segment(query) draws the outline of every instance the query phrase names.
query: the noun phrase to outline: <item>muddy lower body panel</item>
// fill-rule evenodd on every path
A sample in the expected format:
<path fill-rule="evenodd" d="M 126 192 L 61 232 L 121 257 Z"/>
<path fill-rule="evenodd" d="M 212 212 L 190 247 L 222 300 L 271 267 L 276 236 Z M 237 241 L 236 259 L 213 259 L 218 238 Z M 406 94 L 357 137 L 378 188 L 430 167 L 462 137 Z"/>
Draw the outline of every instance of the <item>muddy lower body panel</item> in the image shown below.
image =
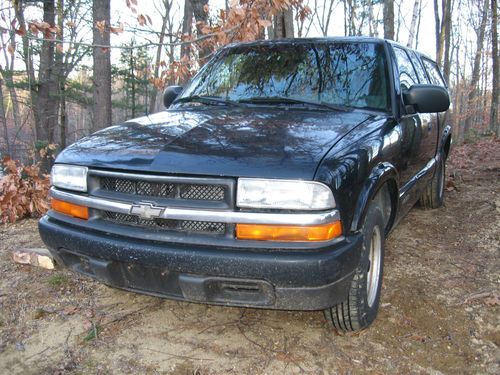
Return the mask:
<path fill-rule="evenodd" d="M 46 216 L 40 220 L 39 227 L 42 238 L 57 262 L 77 272 L 91 277 L 111 286 L 136 292 L 174 299 L 213 304 L 292 310 L 321 310 L 344 301 L 358 261 L 362 243 L 360 235 L 353 237 L 331 246 L 317 250 L 309 249 L 277 249 L 267 250 L 185 245 L 126 238 L 107 233 L 74 227 Z"/>

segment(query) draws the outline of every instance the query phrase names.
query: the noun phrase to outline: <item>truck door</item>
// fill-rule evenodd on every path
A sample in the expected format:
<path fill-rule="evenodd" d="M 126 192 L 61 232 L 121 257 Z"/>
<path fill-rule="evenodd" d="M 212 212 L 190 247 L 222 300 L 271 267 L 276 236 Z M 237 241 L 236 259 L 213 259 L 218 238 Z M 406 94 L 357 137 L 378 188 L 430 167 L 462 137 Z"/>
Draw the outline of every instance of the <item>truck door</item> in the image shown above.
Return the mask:
<path fill-rule="evenodd" d="M 434 85 L 438 85 L 447 88 L 447 86 L 442 76 L 436 63 L 424 57 L 421 60 L 429 78 L 429 82 Z M 436 140 L 436 151 L 442 134 L 445 127 L 446 117 L 446 112 L 437 114 L 433 114 L 433 115 L 438 123 L 440 129 L 437 129 Z"/>
<path fill-rule="evenodd" d="M 426 166 L 435 154 L 435 150 L 437 139 L 437 124 L 432 119 L 432 114 L 415 113 L 409 108 L 405 108 L 402 104 L 400 122 L 402 133 L 402 164 L 400 170 L 400 186 L 405 193 L 415 187 L 418 192 L 420 186 L 424 183 L 423 179 L 418 179 L 419 172 L 424 170 Z M 419 79 L 417 72 L 408 52 L 404 49 L 393 45 L 398 71 L 399 82 L 402 91 L 408 89 L 415 84 L 424 84 L 429 82 L 423 77 Z"/>
<path fill-rule="evenodd" d="M 420 114 L 423 122 L 423 129 L 425 132 L 426 141 L 421 150 L 420 156 L 425 163 L 431 160 L 436 154 L 438 144 L 441 125 L 437 113 L 430 113 L 425 114 Z M 415 68 L 418 77 L 421 84 L 432 84 L 441 85 L 430 81 L 428 75 L 426 75 L 422 62 L 414 51 L 407 51 Z M 428 178 L 432 177 L 432 173 L 426 176 Z"/>

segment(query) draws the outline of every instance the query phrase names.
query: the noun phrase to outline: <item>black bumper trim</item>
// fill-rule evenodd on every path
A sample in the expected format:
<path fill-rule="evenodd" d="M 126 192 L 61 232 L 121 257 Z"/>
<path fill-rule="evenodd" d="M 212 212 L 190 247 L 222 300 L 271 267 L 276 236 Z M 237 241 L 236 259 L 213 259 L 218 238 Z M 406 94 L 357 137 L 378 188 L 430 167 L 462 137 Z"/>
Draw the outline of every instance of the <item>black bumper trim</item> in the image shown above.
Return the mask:
<path fill-rule="evenodd" d="M 229 248 L 209 246 L 190 246 L 119 237 L 115 235 L 69 226 L 45 216 L 39 223 L 40 234 L 57 261 L 77 272 L 87 275 L 115 287 L 142 293 L 175 299 L 223 305 L 255 307 L 294 310 L 320 310 L 334 305 L 345 300 L 353 273 L 358 263 L 362 243 L 360 235 L 353 236 L 343 242 L 318 250 L 274 250 Z"/>

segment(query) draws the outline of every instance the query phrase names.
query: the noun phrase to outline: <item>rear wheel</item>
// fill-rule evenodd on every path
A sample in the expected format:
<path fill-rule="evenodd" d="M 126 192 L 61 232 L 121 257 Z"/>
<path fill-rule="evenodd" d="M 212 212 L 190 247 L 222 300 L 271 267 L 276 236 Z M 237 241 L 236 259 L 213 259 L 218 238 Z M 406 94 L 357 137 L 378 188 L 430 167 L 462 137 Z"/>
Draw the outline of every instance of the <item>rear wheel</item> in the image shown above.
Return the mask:
<path fill-rule="evenodd" d="M 382 211 L 379 206 L 372 204 L 368 210 L 362 229 L 363 237 L 363 246 L 360 260 L 353 279 L 351 283 L 347 300 L 323 312 L 328 323 L 339 331 L 345 332 L 350 331 L 359 331 L 369 326 L 374 320 L 377 314 L 379 306 L 383 272 L 384 246 L 385 242 L 384 233 L 384 221 Z"/>
<path fill-rule="evenodd" d="M 421 207 L 428 209 L 434 209 L 443 206 L 444 202 L 445 175 L 445 159 L 442 155 L 437 167 L 435 174 L 429 185 L 427 186 L 422 195 L 419 202 Z"/>

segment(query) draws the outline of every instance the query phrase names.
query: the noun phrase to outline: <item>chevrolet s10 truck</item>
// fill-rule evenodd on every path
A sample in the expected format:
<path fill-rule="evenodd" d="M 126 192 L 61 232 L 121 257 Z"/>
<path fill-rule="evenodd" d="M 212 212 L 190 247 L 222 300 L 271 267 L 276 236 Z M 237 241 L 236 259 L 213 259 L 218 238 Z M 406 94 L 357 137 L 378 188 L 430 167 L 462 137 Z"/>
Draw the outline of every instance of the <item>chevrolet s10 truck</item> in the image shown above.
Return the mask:
<path fill-rule="evenodd" d="M 167 88 L 164 95 L 166 110 L 103 129 L 73 144 L 59 154 L 52 169 L 51 210 L 39 222 L 40 235 L 58 263 L 117 288 L 168 298 L 210 304 L 292 310 L 323 310 L 327 321 L 340 331 L 358 331 L 372 324 L 379 308 L 384 262 L 384 238 L 416 202 L 429 209 L 443 205 L 445 166 L 451 143 L 451 129 L 444 121 L 450 103 L 446 85 L 434 60 L 388 40 L 357 37 L 349 38 L 291 39 L 234 44 L 221 49 L 184 88 L 176 86 Z"/>

